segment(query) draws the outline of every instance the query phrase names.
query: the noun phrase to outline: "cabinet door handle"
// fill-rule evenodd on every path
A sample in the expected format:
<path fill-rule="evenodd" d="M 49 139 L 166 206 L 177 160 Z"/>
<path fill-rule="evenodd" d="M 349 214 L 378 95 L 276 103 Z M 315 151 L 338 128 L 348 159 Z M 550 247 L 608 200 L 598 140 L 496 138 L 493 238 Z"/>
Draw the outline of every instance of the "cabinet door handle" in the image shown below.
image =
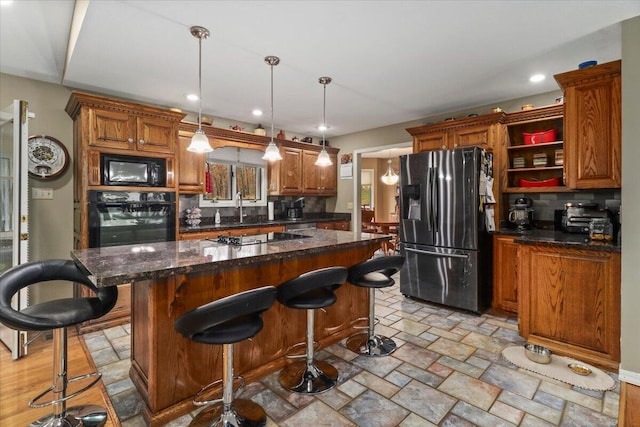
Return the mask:
<path fill-rule="evenodd" d="M 442 145 L 442 147 L 441 147 L 443 150 L 446 149 L 446 145 Z"/>
<path fill-rule="evenodd" d="M 457 142 L 455 145 L 454 143 L 454 148 L 459 146 L 458 145 Z"/>
<path fill-rule="evenodd" d="M 139 142 L 139 144 L 144 144 L 145 143 L 144 139 L 140 139 Z"/>
<path fill-rule="evenodd" d="M 130 144 L 134 142 L 134 139 L 132 138 L 127 138 L 129 139 L 127 140 L 129 144 L 130 142 Z"/>

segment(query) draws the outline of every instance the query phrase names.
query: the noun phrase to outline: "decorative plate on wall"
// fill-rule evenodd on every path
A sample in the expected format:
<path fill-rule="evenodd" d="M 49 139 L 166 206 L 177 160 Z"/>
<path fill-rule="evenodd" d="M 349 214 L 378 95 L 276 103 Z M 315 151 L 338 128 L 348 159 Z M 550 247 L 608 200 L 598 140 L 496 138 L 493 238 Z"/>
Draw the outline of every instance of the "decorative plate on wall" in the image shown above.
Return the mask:
<path fill-rule="evenodd" d="M 37 135 L 29 137 L 28 143 L 28 168 L 29 176 L 39 179 L 50 179 L 55 178 L 64 173 L 68 166 L 69 160 L 68 152 L 64 145 L 57 139 L 46 135 Z"/>

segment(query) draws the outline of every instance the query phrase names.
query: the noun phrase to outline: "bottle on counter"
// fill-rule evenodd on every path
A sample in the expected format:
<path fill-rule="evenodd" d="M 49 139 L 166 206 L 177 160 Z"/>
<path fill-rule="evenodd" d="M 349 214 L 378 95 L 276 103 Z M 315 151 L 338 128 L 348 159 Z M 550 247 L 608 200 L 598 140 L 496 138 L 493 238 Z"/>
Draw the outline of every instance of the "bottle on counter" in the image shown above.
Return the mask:
<path fill-rule="evenodd" d="M 217 208 L 215 215 L 215 220 L 214 218 L 215 224 L 220 224 L 221 220 L 219 211 Z"/>

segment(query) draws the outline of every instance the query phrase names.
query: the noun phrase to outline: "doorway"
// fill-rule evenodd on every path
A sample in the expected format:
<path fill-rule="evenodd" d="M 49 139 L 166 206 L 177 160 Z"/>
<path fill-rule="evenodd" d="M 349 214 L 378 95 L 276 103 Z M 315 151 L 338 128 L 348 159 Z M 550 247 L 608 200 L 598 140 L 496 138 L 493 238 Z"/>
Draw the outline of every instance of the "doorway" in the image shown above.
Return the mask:
<path fill-rule="evenodd" d="M 373 193 L 378 195 L 373 197 L 382 203 L 376 204 L 374 200 L 373 207 L 382 211 L 387 216 L 394 211 L 394 197 L 388 197 L 380 200 L 381 192 L 375 190 L 376 187 L 381 189 L 382 186 L 387 187 L 380 180 L 381 176 L 386 172 L 387 162 L 390 159 L 397 159 L 400 155 L 404 155 L 412 153 L 412 141 L 407 142 L 354 150 L 353 155 L 353 186 L 352 230 L 361 230 L 362 226 L 361 213 L 361 207 L 363 179 L 362 176 L 364 170 L 371 169 L 374 171 L 372 178 Z M 363 159 L 377 159 L 379 164 L 383 166 L 376 168 L 363 167 L 363 163 L 369 163 Z M 395 189 L 389 193 L 395 194 Z M 399 174 L 399 169 L 395 171 Z M 384 208 L 381 204 L 385 204 Z"/>

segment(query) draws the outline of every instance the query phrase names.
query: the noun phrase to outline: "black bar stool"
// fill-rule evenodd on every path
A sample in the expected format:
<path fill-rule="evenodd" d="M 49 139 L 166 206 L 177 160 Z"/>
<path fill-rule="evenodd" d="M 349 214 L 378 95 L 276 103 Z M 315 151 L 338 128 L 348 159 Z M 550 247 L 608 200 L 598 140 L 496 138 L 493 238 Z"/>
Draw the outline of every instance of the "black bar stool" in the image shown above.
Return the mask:
<path fill-rule="evenodd" d="M 100 317 L 108 313 L 115 305 L 118 295 L 117 286 L 97 288 L 89 279 L 71 260 L 46 260 L 18 265 L 6 271 L 0 278 L 0 322 L 13 329 L 40 331 L 53 329 L 53 385 L 29 402 L 29 407 L 38 408 L 53 405 L 53 413 L 34 421 L 29 427 L 86 426 L 103 426 L 108 415 L 104 408 L 96 405 L 84 405 L 67 408 L 66 401 L 85 391 L 100 380 L 102 374 L 95 372 L 67 379 L 67 327 Z M 96 296 L 84 298 L 72 298 L 60 299 L 30 306 L 18 312 L 11 305 L 12 297 L 22 289 L 31 285 L 52 280 L 62 280 L 74 282 L 92 289 Z M 89 384 L 74 393 L 67 395 L 67 383 L 89 378 L 94 378 Z M 42 403 L 38 401 L 49 392 L 53 392 L 54 400 Z"/>
<path fill-rule="evenodd" d="M 271 285 L 229 296 L 204 305 L 184 314 L 175 321 L 175 329 L 190 340 L 205 344 L 223 345 L 223 361 L 224 367 L 222 383 L 223 387 L 222 399 L 208 400 L 201 400 L 207 390 L 221 383 L 219 380 L 203 387 L 196 395 L 192 403 L 197 406 L 210 406 L 199 413 L 191 422 L 189 426 L 254 427 L 260 427 L 266 425 L 266 413 L 261 406 L 249 400 L 241 399 L 233 399 L 233 344 L 252 337 L 263 329 L 262 313 L 274 305 L 277 289 Z M 243 386 L 245 379 L 237 377 Z"/>
<path fill-rule="evenodd" d="M 279 376 L 279 382 L 284 388 L 297 393 L 312 394 L 320 393 L 328 390 L 336 385 L 338 377 L 337 369 L 327 362 L 314 360 L 314 309 L 330 306 L 337 300 L 334 291 L 346 281 L 347 275 L 347 269 L 343 267 L 330 267 L 309 272 L 281 284 L 278 288 L 278 300 L 284 305 L 291 308 L 307 310 L 307 331 L 306 354 L 297 357 L 305 357 L 306 361 L 294 362 L 283 368 Z"/>
<path fill-rule="evenodd" d="M 399 255 L 393 255 L 373 258 L 353 266 L 349 268 L 348 280 L 352 285 L 369 288 L 369 311 L 368 326 L 364 328 L 359 327 L 355 329 L 368 329 L 368 331 L 359 333 L 348 338 L 345 345 L 352 351 L 361 354 L 371 356 L 387 356 L 397 349 L 397 344 L 390 338 L 384 336 L 376 335 L 374 329 L 377 322 L 375 315 L 375 289 L 393 286 L 396 282 L 390 277 L 394 274 L 399 271 L 404 263 L 404 257 Z"/>

